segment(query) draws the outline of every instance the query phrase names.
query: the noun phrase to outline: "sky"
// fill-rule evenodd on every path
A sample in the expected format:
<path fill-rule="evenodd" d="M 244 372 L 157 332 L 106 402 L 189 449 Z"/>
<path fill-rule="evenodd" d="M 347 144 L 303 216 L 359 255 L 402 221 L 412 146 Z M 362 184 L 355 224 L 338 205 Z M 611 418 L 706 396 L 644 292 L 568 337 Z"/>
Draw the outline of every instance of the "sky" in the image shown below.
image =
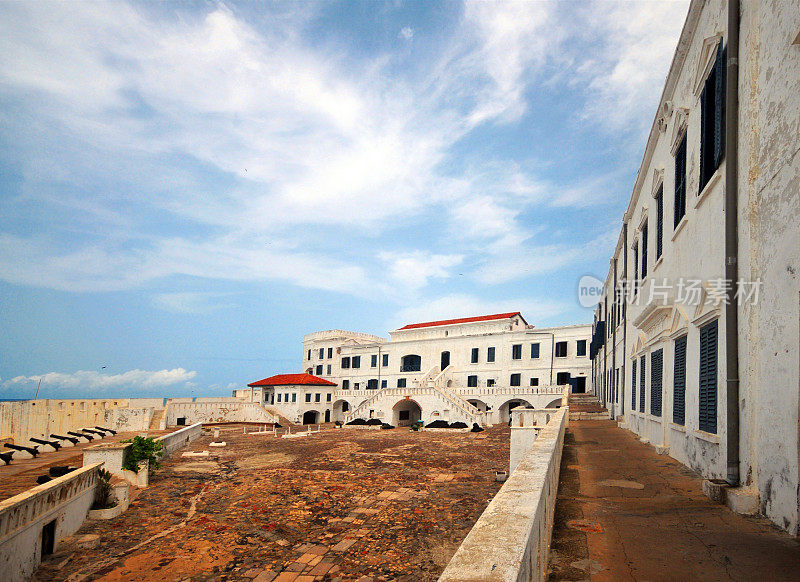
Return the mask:
<path fill-rule="evenodd" d="M 586 273 L 604 278 L 688 6 L 688 1 L 458 2 L 15 2 L 0 0 L 0 398 L 32 398 L 41 381 L 39 398 L 220 395 L 272 374 L 301 371 L 302 335 L 325 329 L 345 329 L 382 335 L 407 323 L 520 310 L 530 325 L 545 326 L 591 322 L 592 312 L 577 303 L 577 281 Z"/>

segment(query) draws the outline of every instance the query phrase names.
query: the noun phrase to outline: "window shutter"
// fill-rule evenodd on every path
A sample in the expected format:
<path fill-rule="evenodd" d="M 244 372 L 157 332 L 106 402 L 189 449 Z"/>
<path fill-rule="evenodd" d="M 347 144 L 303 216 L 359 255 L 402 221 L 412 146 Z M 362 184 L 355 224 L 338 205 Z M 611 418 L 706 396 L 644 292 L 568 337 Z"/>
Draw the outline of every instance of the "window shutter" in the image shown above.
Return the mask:
<path fill-rule="evenodd" d="M 646 375 L 646 360 L 644 354 L 640 358 L 640 412 L 645 413 L 645 397 Z"/>
<path fill-rule="evenodd" d="M 632 377 L 631 388 L 632 392 L 631 409 L 635 411 L 636 409 L 636 375 L 637 363 L 635 359 L 632 363 Z"/>
<path fill-rule="evenodd" d="M 656 200 L 656 259 L 662 257 L 663 247 L 663 184 L 659 190 Z"/>
<path fill-rule="evenodd" d="M 717 432 L 717 369 L 718 351 L 717 340 L 718 322 L 715 320 L 700 329 L 700 355 L 699 378 L 699 429 L 713 434 Z"/>
<path fill-rule="evenodd" d="M 651 414 L 660 417 L 662 413 L 662 388 L 663 366 L 663 349 L 659 349 L 651 354 Z"/>
<path fill-rule="evenodd" d="M 645 222 L 642 231 L 642 244 L 641 251 L 642 259 L 641 274 L 643 280 L 647 275 L 648 263 L 648 222 Z"/>
<path fill-rule="evenodd" d="M 674 373 L 673 417 L 673 422 L 680 425 L 685 425 L 685 398 L 686 376 L 686 357 L 687 337 L 683 336 L 675 340 Z"/>
<path fill-rule="evenodd" d="M 675 193 L 674 216 L 674 225 L 676 227 L 685 214 L 685 197 L 686 175 L 686 135 L 684 135 L 677 149 L 675 159 Z"/>
<path fill-rule="evenodd" d="M 724 156 L 725 146 L 725 101 L 727 54 L 727 47 L 723 47 L 721 40 L 717 52 L 715 79 L 716 86 L 715 91 L 714 116 L 714 169 L 718 168 Z"/>

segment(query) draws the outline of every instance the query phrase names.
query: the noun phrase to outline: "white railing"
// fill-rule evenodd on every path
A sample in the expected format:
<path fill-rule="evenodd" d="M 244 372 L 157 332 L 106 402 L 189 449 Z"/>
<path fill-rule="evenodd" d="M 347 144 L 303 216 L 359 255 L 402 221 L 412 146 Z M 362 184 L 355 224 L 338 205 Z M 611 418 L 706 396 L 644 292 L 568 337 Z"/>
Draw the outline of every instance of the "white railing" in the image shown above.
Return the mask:
<path fill-rule="evenodd" d="M 156 439 L 163 444 L 163 456 L 167 457 L 177 450 L 186 446 L 201 435 L 202 431 L 202 423 L 198 422 L 166 435 L 161 436 Z"/>
<path fill-rule="evenodd" d="M 556 411 L 548 424 L 539 433 L 529 452 L 522 460 L 489 505 L 462 543 L 440 577 L 438 582 L 474 582 L 490 580 L 507 582 L 528 581 L 542 581 L 546 578 L 564 436 L 568 420 L 568 408 L 562 407 Z"/>
<path fill-rule="evenodd" d="M 450 388 L 449 390 L 460 395 L 484 395 L 488 396 L 495 395 L 517 395 L 521 396 L 542 395 L 561 395 L 563 392 L 563 386 L 519 387 L 495 386 L 493 387 L 481 387 L 463 388 L 465 387 Z"/>

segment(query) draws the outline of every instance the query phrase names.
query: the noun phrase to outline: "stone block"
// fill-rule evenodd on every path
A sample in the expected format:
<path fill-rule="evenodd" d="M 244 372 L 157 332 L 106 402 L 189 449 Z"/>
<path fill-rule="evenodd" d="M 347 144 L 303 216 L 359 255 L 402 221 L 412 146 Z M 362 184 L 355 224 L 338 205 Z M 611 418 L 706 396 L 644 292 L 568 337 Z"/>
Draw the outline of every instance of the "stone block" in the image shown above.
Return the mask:
<path fill-rule="evenodd" d="M 656 445 L 654 447 L 657 454 L 660 455 L 667 455 L 669 454 L 670 446 Z"/>
<path fill-rule="evenodd" d="M 712 479 L 702 481 L 702 489 L 704 494 L 714 503 L 725 504 L 726 492 L 729 486 L 726 481 L 719 479 Z"/>
<path fill-rule="evenodd" d="M 757 492 L 754 488 L 737 487 L 727 489 L 725 502 L 732 511 L 739 514 L 752 515 L 758 513 L 759 507 L 759 497 Z"/>

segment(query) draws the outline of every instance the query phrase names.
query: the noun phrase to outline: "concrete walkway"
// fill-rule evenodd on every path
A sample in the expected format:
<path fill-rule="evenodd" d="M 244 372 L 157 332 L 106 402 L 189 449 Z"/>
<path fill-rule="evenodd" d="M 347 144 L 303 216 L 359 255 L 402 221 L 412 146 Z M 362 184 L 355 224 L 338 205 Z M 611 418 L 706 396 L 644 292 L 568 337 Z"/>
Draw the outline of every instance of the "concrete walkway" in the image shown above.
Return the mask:
<path fill-rule="evenodd" d="M 734 514 L 724 506 L 713 504 L 702 494 L 700 476 L 669 457 L 657 455 L 652 447 L 642 443 L 631 433 L 619 428 L 610 420 L 579 420 L 570 422 L 563 456 L 550 563 L 552 580 L 594 580 L 599 581 L 654 580 L 800 580 L 800 541 L 778 530 L 764 519 Z"/>

